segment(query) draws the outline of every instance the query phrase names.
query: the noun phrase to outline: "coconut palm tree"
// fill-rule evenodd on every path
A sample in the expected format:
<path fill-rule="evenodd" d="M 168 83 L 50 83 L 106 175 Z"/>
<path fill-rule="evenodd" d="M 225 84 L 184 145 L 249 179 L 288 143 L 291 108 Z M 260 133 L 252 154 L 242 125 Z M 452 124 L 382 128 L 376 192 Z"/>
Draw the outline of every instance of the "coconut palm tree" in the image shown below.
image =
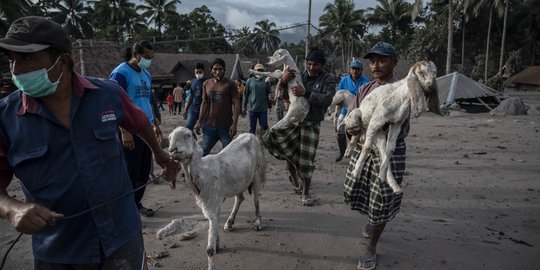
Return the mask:
<path fill-rule="evenodd" d="M 489 10 L 489 20 L 487 33 L 486 50 L 485 58 L 484 77 L 484 81 L 487 82 L 488 77 L 489 51 L 491 35 L 491 31 L 493 19 L 493 14 L 495 11 L 500 18 L 504 14 L 503 1 L 505 0 L 478 0 L 473 5 L 474 13 L 475 17 L 478 16 L 481 11 L 485 10 Z"/>
<path fill-rule="evenodd" d="M 379 4 L 374 8 L 368 8 L 367 11 L 371 13 L 367 17 L 369 23 L 373 25 L 384 26 L 389 26 L 391 34 L 391 42 L 396 45 L 397 38 L 397 34 L 398 30 L 403 29 L 407 26 L 412 22 L 412 16 L 413 6 L 402 0 L 376 0 Z"/>
<path fill-rule="evenodd" d="M 35 4 L 34 4 L 29 0 L 16 0 L 12 1 L 0 1 L 0 35 L 6 33 L 11 23 L 18 18 L 29 14 Z"/>
<path fill-rule="evenodd" d="M 61 24 L 72 38 L 92 38 L 93 34 L 93 29 L 90 23 L 90 16 L 92 9 L 85 5 L 85 1 L 81 0 L 64 0 L 53 3 L 53 8 L 57 11 L 50 12 L 49 16 L 51 16 L 53 20 Z"/>
<path fill-rule="evenodd" d="M 267 19 L 256 22 L 256 26 L 253 30 L 253 46 L 255 50 L 259 53 L 266 53 L 275 51 L 278 47 L 281 42 L 279 36 L 279 32 L 276 28 L 276 24 L 273 22 L 271 22 Z"/>
<path fill-rule="evenodd" d="M 320 32 L 322 37 L 329 38 L 336 41 L 336 45 L 334 49 L 342 53 L 341 54 L 342 70 L 346 70 L 346 60 L 360 51 L 359 41 L 360 37 L 363 37 L 367 29 L 364 16 L 364 10 L 358 9 L 356 11 L 353 1 L 347 0 L 335 0 L 334 3 L 330 3 L 325 6 L 324 11 L 325 12 L 319 19 Z"/>
<path fill-rule="evenodd" d="M 142 4 L 137 6 L 136 9 L 138 11 L 142 11 L 141 16 L 148 18 L 148 23 L 154 23 L 156 26 L 158 31 L 162 34 L 162 27 L 165 19 L 169 14 L 176 13 L 176 5 L 181 4 L 181 0 L 144 0 L 146 5 Z"/>
<path fill-rule="evenodd" d="M 249 56 L 254 54 L 255 52 L 254 48 L 251 46 L 251 42 L 253 39 L 253 33 L 252 33 L 250 28 L 246 26 L 243 27 L 239 29 L 233 31 L 236 37 L 234 46 L 238 52 L 245 56 Z"/>

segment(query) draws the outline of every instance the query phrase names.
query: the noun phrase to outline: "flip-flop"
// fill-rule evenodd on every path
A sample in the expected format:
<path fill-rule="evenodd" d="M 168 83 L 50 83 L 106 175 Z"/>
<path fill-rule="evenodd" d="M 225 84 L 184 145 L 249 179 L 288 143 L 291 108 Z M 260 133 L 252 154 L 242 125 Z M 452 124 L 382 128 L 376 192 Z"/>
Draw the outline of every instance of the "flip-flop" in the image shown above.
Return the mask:
<path fill-rule="evenodd" d="M 368 224 L 365 224 L 362 230 L 362 235 L 366 238 L 370 238 L 371 236 L 371 232 L 372 228 L 371 224 L 367 223 Z"/>
<path fill-rule="evenodd" d="M 300 195 L 302 192 L 302 187 L 300 183 L 299 183 L 297 179 L 294 179 L 292 175 L 289 175 L 289 180 L 292 186 L 293 190 L 293 192 Z"/>
<path fill-rule="evenodd" d="M 318 200 L 317 198 L 314 198 L 310 196 L 302 198 L 302 206 L 314 206 Z"/>
<path fill-rule="evenodd" d="M 150 217 L 154 215 L 154 210 L 144 207 L 141 207 L 139 210 L 139 211 L 142 215 L 146 217 Z"/>
<path fill-rule="evenodd" d="M 376 255 L 366 255 L 368 256 L 361 257 L 358 259 L 357 270 L 372 270 L 376 268 Z"/>

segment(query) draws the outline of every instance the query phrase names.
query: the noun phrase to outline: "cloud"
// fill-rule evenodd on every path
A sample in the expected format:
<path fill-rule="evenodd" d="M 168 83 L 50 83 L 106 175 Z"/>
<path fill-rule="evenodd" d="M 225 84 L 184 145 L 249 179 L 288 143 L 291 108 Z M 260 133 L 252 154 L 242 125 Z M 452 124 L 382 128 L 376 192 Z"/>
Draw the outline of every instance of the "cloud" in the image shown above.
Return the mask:
<path fill-rule="evenodd" d="M 225 14 L 225 25 L 230 25 L 234 27 L 235 28 L 240 28 L 246 26 L 253 28 L 254 24 L 257 20 L 257 18 L 252 14 L 246 10 L 234 8 L 235 7 L 231 7 L 226 9 Z"/>

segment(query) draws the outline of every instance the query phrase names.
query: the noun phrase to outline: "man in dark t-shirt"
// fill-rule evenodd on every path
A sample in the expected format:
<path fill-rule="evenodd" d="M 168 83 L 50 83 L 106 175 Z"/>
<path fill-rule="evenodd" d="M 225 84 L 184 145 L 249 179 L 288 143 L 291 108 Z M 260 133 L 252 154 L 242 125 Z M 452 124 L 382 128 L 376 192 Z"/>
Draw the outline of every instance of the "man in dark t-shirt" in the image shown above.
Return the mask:
<path fill-rule="evenodd" d="M 212 79 L 207 80 L 203 83 L 202 100 L 199 118 L 194 128 L 197 134 L 201 134 L 201 125 L 203 130 L 203 140 L 202 144 L 203 152 L 203 156 L 207 155 L 215 145 L 217 141 L 221 141 L 223 149 L 230 143 L 237 132 L 237 123 L 240 109 L 237 88 L 235 82 L 224 77 L 225 71 L 225 63 L 222 59 L 218 58 L 213 61 L 211 72 Z"/>

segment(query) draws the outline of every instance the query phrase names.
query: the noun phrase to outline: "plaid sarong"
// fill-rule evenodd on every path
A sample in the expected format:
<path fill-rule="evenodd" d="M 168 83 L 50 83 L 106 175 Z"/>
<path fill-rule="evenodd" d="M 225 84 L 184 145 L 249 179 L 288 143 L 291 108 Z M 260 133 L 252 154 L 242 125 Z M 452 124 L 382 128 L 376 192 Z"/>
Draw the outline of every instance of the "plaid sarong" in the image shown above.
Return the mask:
<path fill-rule="evenodd" d="M 302 179 L 311 179 L 314 168 L 314 161 L 319 140 L 320 126 L 320 122 L 309 122 L 305 121 L 295 126 L 289 128 L 277 130 L 269 129 L 262 137 L 262 141 L 268 152 L 276 158 L 281 160 L 285 160 L 290 164 L 294 165 L 298 176 Z"/>
<path fill-rule="evenodd" d="M 378 179 L 380 164 L 380 160 L 377 149 L 372 149 L 368 156 L 359 176 L 355 180 L 352 176 L 355 164 L 361 153 L 362 144 L 359 142 L 355 148 L 348 167 L 344 187 L 344 192 L 345 202 L 349 203 L 352 210 L 357 210 L 362 214 L 367 215 L 370 224 L 375 225 L 389 222 L 396 216 L 400 209 L 402 195 L 395 195 L 392 189 L 386 182 L 382 182 Z M 390 163 L 392 172 L 398 184 L 401 184 L 405 170 L 406 146 L 403 140 L 398 142 Z"/>

